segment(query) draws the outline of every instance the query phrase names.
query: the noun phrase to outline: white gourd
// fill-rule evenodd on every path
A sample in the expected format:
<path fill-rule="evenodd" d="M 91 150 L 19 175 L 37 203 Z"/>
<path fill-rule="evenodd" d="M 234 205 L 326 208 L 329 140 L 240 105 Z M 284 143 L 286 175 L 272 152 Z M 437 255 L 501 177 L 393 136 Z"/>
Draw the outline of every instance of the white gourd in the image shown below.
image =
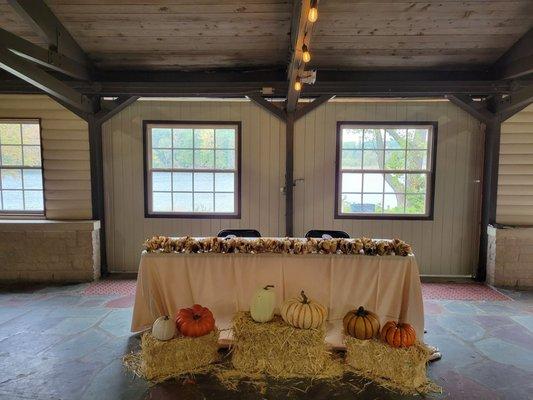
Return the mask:
<path fill-rule="evenodd" d="M 176 330 L 176 323 L 167 316 L 164 316 L 157 318 L 152 327 L 152 336 L 157 339 L 163 341 L 170 340 L 175 336 Z"/>
<path fill-rule="evenodd" d="M 275 287 L 272 285 L 268 285 L 263 288 L 259 289 L 254 295 L 251 302 L 250 310 L 251 316 L 254 321 L 263 323 L 268 322 L 272 320 L 274 316 L 274 312 L 276 304 L 276 296 L 274 291 L 270 289 Z"/>

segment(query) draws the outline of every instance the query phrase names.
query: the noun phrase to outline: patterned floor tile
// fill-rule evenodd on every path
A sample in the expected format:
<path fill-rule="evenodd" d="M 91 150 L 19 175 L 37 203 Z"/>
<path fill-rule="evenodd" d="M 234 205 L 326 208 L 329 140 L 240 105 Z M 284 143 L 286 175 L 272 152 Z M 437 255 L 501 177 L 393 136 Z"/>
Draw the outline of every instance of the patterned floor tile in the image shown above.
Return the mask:
<path fill-rule="evenodd" d="M 487 338 L 475 343 L 476 348 L 480 351 L 487 357 L 494 361 L 505 364 L 514 366 L 528 371 L 533 372 L 533 346 L 528 350 L 521 346 L 518 346 L 497 338 Z"/>

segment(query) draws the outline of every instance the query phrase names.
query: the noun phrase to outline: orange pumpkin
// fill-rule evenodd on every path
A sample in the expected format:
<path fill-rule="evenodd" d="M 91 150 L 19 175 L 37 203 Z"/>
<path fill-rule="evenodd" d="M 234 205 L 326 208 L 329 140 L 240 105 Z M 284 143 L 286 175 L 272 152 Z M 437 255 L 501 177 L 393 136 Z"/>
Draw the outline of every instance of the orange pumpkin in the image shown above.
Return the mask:
<path fill-rule="evenodd" d="M 388 321 L 383 327 L 381 331 L 381 339 L 393 347 L 408 347 L 414 344 L 416 340 L 416 333 L 413 327 L 409 324 L 405 323 L 401 323 L 393 321 Z"/>
<path fill-rule="evenodd" d="M 356 310 L 352 310 L 347 313 L 343 319 L 343 324 L 345 333 L 355 338 L 362 340 L 367 340 L 372 338 L 378 336 L 380 328 L 379 320 L 376 314 L 370 311 L 366 310 L 361 306 Z"/>
<path fill-rule="evenodd" d="M 197 304 L 195 304 L 190 308 L 180 309 L 177 314 L 176 321 L 177 328 L 183 336 L 192 337 L 199 337 L 210 333 L 215 328 L 215 320 L 211 311 L 207 308 Z"/>

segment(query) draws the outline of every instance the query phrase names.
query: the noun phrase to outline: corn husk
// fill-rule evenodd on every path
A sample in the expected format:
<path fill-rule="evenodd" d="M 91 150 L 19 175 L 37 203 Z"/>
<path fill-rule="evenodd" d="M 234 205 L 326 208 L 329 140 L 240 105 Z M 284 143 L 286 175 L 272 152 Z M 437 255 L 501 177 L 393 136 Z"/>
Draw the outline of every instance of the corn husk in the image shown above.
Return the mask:
<path fill-rule="evenodd" d="M 426 373 L 426 367 L 431 353 L 427 347 L 419 342 L 409 348 L 394 348 L 378 340 L 361 340 L 346 336 L 345 340 L 346 348 L 346 365 L 359 375 L 371 380 L 386 388 L 406 394 L 439 392 L 440 388 L 428 380 Z"/>
<path fill-rule="evenodd" d="M 159 382 L 186 374 L 197 374 L 206 373 L 211 370 L 211 364 L 218 360 L 218 330 L 214 331 L 206 335 L 196 338 L 180 337 L 167 341 L 160 341 L 154 338 L 150 333 L 146 333 L 142 336 L 141 345 L 141 352 L 124 355 L 123 362 L 126 368 L 138 376 L 154 382 Z"/>
<path fill-rule="evenodd" d="M 233 318 L 233 330 L 232 363 L 234 368 L 244 374 L 253 376 L 262 375 L 284 379 L 292 378 L 331 379 L 342 376 L 343 368 L 339 360 L 334 359 L 333 354 L 329 351 L 325 342 L 325 329 L 298 329 L 288 325 L 277 315 L 272 322 L 260 323 L 253 321 L 248 313 L 240 312 Z"/>

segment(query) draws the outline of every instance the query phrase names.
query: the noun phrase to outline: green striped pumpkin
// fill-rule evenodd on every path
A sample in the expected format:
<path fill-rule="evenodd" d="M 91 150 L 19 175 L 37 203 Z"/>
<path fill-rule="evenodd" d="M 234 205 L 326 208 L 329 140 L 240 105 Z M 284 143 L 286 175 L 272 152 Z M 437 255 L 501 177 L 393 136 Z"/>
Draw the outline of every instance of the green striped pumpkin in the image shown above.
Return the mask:
<path fill-rule="evenodd" d="M 281 307 L 281 315 L 284 321 L 295 328 L 306 329 L 316 329 L 323 325 L 327 317 L 327 309 L 322 305 L 308 298 L 302 289 L 299 297 L 286 300 Z"/>

